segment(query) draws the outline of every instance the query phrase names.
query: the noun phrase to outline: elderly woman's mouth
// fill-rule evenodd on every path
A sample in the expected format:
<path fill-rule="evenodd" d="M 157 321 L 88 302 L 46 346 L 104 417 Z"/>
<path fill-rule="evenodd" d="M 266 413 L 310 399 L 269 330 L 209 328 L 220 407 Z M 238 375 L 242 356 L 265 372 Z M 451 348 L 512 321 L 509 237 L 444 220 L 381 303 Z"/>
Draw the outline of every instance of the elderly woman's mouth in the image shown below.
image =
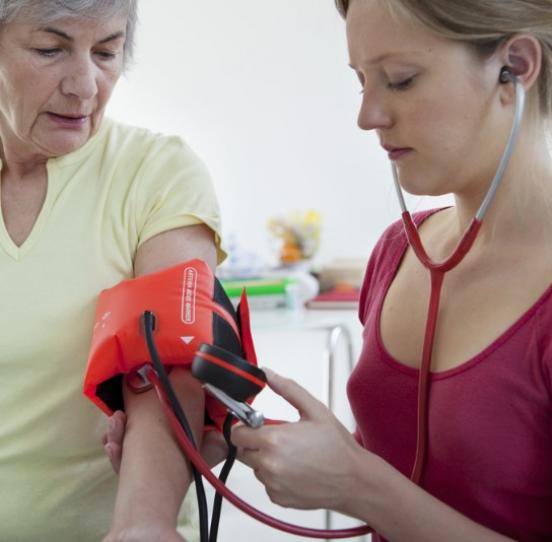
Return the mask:
<path fill-rule="evenodd" d="M 57 113 L 51 112 L 46 113 L 50 119 L 57 125 L 62 127 L 69 128 L 77 129 L 82 127 L 86 123 L 88 119 L 88 115 L 65 115 Z"/>

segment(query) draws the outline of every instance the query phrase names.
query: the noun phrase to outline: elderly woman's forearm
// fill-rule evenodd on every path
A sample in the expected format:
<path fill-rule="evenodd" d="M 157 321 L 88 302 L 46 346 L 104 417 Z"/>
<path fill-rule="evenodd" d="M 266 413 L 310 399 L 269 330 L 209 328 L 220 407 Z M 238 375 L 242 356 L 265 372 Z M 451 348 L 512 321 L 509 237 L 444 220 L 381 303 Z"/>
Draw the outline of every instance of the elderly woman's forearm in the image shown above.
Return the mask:
<path fill-rule="evenodd" d="M 190 466 L 180 450 L 173 436 L 155 392 L 135 396 L 126 391 L 126 399 L 128 419 L 124 443 L 118 493 L 113 522 L 113 526 L 126 526 L 151 519 L 153 521 L 167 525 L 175 525 L 182 501 L 192 479 Z M 204 403 L 202 389 L 186 370 L 175 370 L 170 377 L 188 418 L 198 444 L 202 435 Z"/>

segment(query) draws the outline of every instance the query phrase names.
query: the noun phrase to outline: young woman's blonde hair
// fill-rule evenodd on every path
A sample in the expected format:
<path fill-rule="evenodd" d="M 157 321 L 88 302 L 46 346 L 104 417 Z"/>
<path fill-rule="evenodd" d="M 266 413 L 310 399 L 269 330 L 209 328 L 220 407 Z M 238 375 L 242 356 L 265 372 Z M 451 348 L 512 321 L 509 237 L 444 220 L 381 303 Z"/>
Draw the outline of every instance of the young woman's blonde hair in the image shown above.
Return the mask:
<path fill-rule="evenodd" d="M 380 0 L 385 2 L 392 11 L 414 18 L 430 30 L 443 37 L 464 42 L 473 48 L 479 54 L 484 57 L 490 56 L 501 44 L 515 34 L 528 33 L 536 37 L 542 46 L 542 66 L 538 82 L 538 99 L 541 113 L 548 119 L 552 118 L 552 0 Z M 337 8 L 342 16 L 346 17 L 351 0 L 335 0 Z"/>

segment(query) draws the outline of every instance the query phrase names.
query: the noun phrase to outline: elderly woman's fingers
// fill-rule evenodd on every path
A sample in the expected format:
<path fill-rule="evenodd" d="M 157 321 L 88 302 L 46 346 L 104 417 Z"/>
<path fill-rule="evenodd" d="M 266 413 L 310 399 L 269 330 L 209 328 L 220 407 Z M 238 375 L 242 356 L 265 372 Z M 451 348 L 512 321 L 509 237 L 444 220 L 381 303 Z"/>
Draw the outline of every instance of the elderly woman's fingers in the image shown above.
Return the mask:
<path fill-rule="evenodd" d="M 115 411 L 108 421 L 108 425 L 105 433 L 102 438 L 102 442 L 104 445 L 113 442 L 122 445 L 123 440 L 126 426 L 126 414 L 122 411 Z"/>
<path fill-rule="evenodd" d="M 115 472 L 118 473 L 120 469 L 124 436 L 126 428 L 126 416 L 124 412 L 120 411 L 116 411 L 109 419 L 107 429 L 103 436 L 102 441 L 106 453 L 110 461 Z"/>
<path fill-rule="evenodd" d="M 122 454 L 122 447 L 113 443 L 109 443 L 104 445 L 104 450 L 109 459 L 113 469 L 116 474 L 119 474 L 121 464 Z"/>

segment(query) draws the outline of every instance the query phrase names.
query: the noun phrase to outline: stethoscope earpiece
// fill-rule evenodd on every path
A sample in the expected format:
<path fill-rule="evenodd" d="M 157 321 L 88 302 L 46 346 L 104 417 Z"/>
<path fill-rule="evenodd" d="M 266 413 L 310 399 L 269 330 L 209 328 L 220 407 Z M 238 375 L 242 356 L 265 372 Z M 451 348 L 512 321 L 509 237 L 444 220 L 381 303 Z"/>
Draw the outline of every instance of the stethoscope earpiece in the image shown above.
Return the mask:
<path fill-rule="evenodd" d="M 502 84 L 506 84 L 510 82 L 514 82 L 515 81 L 515 77 L 512 72 L 510 68 L 507 66 L 503 66 L 501 69 L 499 77 L 499 82 Z"/>

